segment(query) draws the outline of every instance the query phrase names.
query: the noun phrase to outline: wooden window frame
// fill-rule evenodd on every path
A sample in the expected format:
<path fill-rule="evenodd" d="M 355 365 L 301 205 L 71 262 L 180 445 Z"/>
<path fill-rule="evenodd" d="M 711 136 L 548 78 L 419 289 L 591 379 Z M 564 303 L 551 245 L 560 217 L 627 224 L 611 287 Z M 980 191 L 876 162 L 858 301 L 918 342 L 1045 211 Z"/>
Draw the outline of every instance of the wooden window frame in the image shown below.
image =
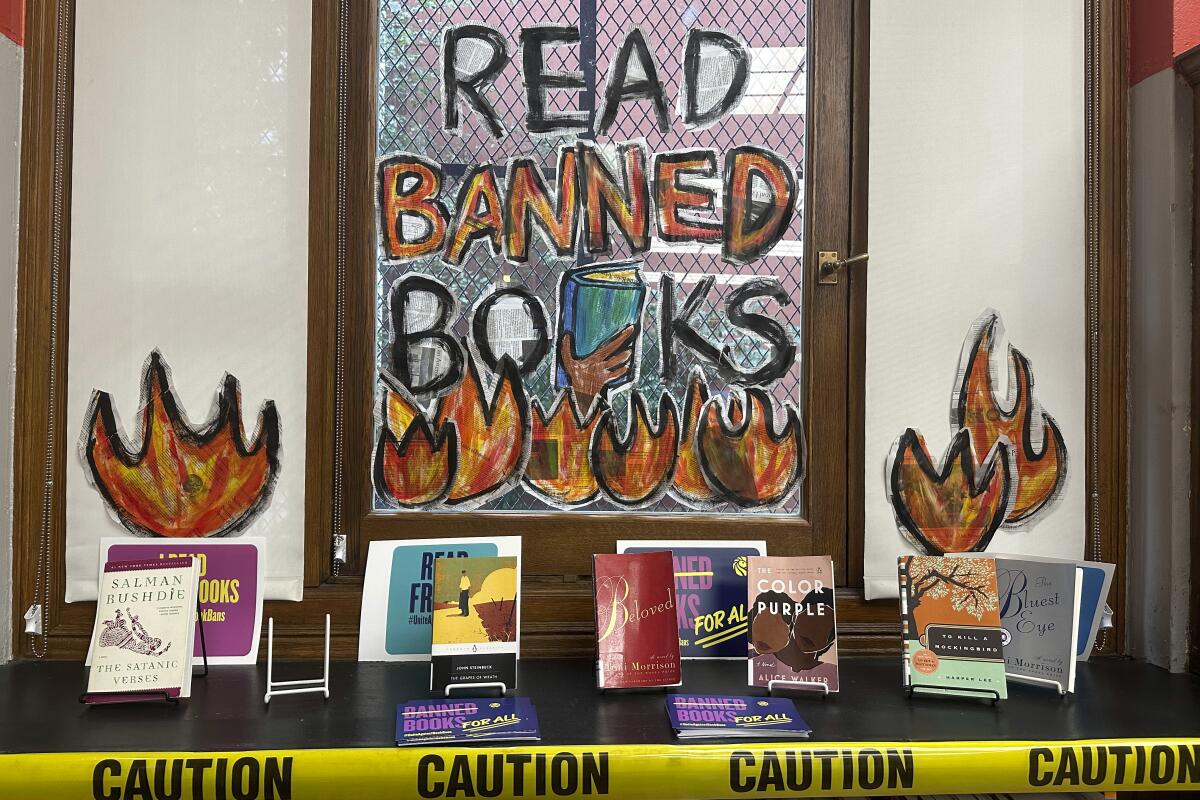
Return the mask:
<path fill-rule="evenodd" d="M 314 0 L 311 98 L 309 312 L 304 601 L 267 603 L 266 613 L 279 621 L 276 649 L 281 657 L 319 657 L 324 613 L 332 613 L 335 657 L 356 655 L 362 567 L 368 543 L 376 539 L 515 533 L 526 535 L 523 651 L 530 656 L 585 655 L 592 653 L 590 554 L 611 550 L 616 538 L 765 538 L 774 554 L 830 553 L 839 571 L 839 625 L 845 653 L 896 652 L 899 623 L 894 601 L 867 603 L 862 598 L 863 538 L 863 391 L 867 272 L 847 272 L 835 287 L 816 285 L 817 250 L 857 253 L 866 250 L 868 0 L 810 0 L 809 56 L 812 73 L 807 143 L 804 306 L 804 418 L 810 463 L 803 491 L 807 519 L 751 516 L 546 513 L 377 513 L 372 511 L 368 469 L 370 461 L 374 338 L 374 260 L 373 225 L 375 2 Z M 49 457 L 53 486 L 50 521 L 52 595 L 47 616 L 52 658 L 81 658 L 92 630 L 95 603 L 64 604 L 65 560 L 64 467 L 73 433 L 66 430 L 62 403 L 50 420 L 46 403 L 49 386 L 66 387 L 65 357 L 51 374 L 48 346 L 51 308 L 68 320 L 73 0 L 56 0 L 27 6 L 20 225 L 14 509 L 14 651 L 18 658 L 33 655 L 20 618 L 34 600 L 48 432 L 60 445 Z M 1126 316 L 1124 4 L 1092 2 L 1097 53 L 1096 174 L 1097 307 L 1100 315 L 1098 436 L 1089 442 L 1099 469 L 1088 469 L 1088 497 L 1099 497 L 1103 540 L 1100 555 L 1119 564 L 1111 601 L 1120 618 L 1124 594 Z M 335 576 L 330 539 L 336 517 L 349 539 L 346 566 Z M 50 267 L 55 236 L 62 246 L 60 292 L 51 292 Z M 335 418 L 344 429 L 343 458 L 337 459 Z M 1107 641 L 1105 652 L 1123 652 L 1120 630 Z M 339 32 L 344 24 L 351 47 L 339 53 Z M 332 492 L 335 471 L 345 479 L 340 498 Z M 52 191 L 56 171 L 65 177 L 61 193 Z M 68 352 L 65 323 L 58 352 Z M 339 104 L 338 84 L 346 86 L 346 104 Z M 346 280 L 339 288 L 338 265 L 344 265 Z"/>

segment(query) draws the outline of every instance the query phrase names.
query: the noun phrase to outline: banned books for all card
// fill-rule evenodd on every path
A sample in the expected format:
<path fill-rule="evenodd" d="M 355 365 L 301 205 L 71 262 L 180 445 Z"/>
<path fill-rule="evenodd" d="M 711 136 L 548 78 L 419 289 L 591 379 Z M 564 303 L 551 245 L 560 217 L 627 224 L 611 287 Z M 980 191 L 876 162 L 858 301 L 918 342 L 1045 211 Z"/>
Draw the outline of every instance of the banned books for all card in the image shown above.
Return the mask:
<path fill-rule="evenodd" d="M 193 646 L 200 568 L 198 560 L 190 557 L 105 563 L 99 588 L 96 619 L 91 646 L 93 655 L 89 673 L 88 694 L 120 695 L 162 692 L 167 697 L 190 697 Z"/>

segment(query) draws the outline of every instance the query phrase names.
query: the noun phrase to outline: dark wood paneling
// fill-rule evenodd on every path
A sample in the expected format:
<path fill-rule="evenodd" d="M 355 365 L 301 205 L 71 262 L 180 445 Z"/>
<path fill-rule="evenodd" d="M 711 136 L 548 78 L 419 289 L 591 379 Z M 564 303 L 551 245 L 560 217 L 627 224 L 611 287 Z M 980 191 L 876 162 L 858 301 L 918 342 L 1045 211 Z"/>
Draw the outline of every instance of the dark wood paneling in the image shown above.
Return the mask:
<path fill-rule="evenodd" d="M 1097 469 L 1087 468 L 1089 521 L 1098 512 L 1100 523 L 1100 552 L 1088 554 L 1117 564 L 1109 601 L 1114 610 L 1116 627 L 1106 639 L 1102 653 L 1119 654 L 1125 651 L 1124 621 L 1126 570 L 1125 540 L 1128 527 L 1128 297 L 1128 91 L 1126 75 L 1127 3 L 1094 2 L 1094 40 L 1096 62 L 1095 157 L 1092 163 L 1096 215 L 1088 234 L 1096 237 L 1098 266 L 1095 302 L 1087 302 L 1089 329 L 1098 314 L 1099 341 L 1088 345 L 1098 350 L 1099 373 L 1094 375 L 1089 358 L 1087 381 L 1099 393 L 1095 418 L 1089 407 L 1088 424 L 1098 434 L 1089 441 L 1089 453 L 1095 447 Z"/>
<path fill-rule="evenodd" d="M 65 426 L 67 327 L 67 298 L 69 294 L 70 197 L 73 46 L 73 3 L 68 0 L 44 1 L 26 6 L 26 44 L 24 58 L 17 304 L 17 340 L 13 469 L 14 491 L 13 526 L 13 653 L 19 658 L 33 655 L 29 638 L 23 635 L 23 614 L 30 604 L 42 601 L 34 596 L 43 523 L 43 495 L 50 491 L 50 597 L 46 626 L 53 636 L 64 606 L 64 456 L 74 439 Z M 52 313 L 59 319 L 56 362 L 53 367 L 50 354 Z M 56 249 L 61 269 L 57 299 L 52 291 L 51 275 Z M 53 419 L 49 413 L 52 390 L 55 398 Z M 54 435 L 56 444 L 48 454 L 48 439 Z"/>
<path fill-rule="evenodd" d="M 1192 187 L 1193 194 L 1192 221 L 1192 307 L 1191 442 L 1190 544 L 1191 548 L 1190 579 L 1191 583 L 1188 643 L 1189 669 L 1200 674 L 1200 433 L 1197 422 L 1200 411 L 1200 369 L 1196 366 L 1200 358 L 1200 271 L 1196 260 L 1200 252 L 1200 183 L 1195 165 L 1195 159 L 1200 139 L 1200 46 L 1188 52 L 1178 60 L 1176 67 L 1192 88 L 1193 96 Z"/>

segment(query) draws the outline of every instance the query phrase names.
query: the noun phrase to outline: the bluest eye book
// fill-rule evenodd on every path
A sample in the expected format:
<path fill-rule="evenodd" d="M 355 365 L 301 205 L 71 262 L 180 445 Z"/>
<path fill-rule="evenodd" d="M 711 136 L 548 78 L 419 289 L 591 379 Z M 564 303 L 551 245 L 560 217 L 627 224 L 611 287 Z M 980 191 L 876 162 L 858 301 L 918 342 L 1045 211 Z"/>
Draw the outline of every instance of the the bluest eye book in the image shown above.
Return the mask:
<path fill-rule="evenodd" d="M 671 724 L 677 736 L 682 739 L 706 738 L 807 738 L 812 731 L 798 713 L 792 700 L 780 697 L 754 697 L 674 694 L 667 697 L 667 709 Z"/>
<path fill-rule="evenodd" d="M 539 724 L 534 706 L 528 698 L 521 697 L 509 698 L 493 698 L 442 700 L 412 700 L 397 706 L 396 741 L 399 746 L 487 741 L 540 741 Z"/>

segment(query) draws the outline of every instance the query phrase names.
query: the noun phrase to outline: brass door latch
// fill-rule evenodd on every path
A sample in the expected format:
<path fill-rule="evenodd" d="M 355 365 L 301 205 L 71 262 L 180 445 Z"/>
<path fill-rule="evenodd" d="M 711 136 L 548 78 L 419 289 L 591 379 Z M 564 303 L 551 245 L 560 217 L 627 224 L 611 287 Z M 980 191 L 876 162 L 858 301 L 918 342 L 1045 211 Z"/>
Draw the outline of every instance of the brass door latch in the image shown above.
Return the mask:
<path fill-rule="evenodd" d="M 866 253 L 840 260 L 838 251 L 818 251 L 818 284 L 838 284 L 838 272 L 846 266 L 867 261 L 870 256 Z"/>

